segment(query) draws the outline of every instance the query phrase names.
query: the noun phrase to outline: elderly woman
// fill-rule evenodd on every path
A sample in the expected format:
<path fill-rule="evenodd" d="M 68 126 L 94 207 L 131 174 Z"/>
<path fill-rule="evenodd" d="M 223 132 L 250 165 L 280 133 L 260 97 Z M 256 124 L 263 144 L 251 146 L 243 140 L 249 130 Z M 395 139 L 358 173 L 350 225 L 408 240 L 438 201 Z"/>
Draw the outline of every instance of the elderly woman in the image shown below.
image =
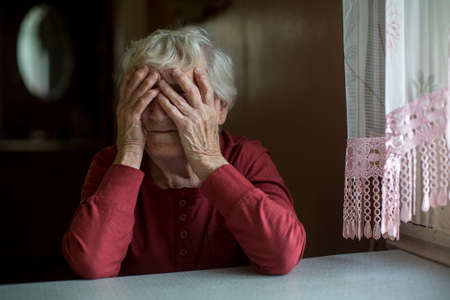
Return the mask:
<path fill-rule="evenodd" d="M 179 30 L 158 30 L 146 38 L 132 43 L 121 60 L 120 96 L 117 108 L 117 145 L 104 148 L 93 159 L 82 188 L 81 202 L 63 239 L 63 254 L 74 272 L 85 278 L 98 278 L 122 275 L 141 274 L 227 267 L 249 264 L 258 272 L 266 274 L 286 274 L 302 259 L 305 245 L 305 229 L 295 214 L 292 198 L 270 157 L 268 151 L 257 141 L 231 135 L 221 128 L 236 97 L 231 59 L 211 42 L 205 30 L 197 27 L 186 27 Z"/>

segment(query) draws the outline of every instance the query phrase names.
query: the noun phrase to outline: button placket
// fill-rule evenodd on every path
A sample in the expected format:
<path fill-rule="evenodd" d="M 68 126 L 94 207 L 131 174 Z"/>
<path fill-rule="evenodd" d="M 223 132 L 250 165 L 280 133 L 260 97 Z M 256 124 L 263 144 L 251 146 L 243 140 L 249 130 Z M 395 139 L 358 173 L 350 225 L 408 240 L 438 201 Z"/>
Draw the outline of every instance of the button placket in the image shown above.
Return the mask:
<path fill-rule="evenodd" d="M 190 265 L 189 260 L 189 242 L 187 239 L 189 235 L 187 228 L 188 212 L 189 211 L 188 206 L 188 202 L 186 198 L 181 198 L 178 202 L 178 219 L 179 221 L 177 225 L 177 238 L 176 236 L 177 244 L 177 267 L 182 269 Z M 184 195 L 179 195 L 182 197 Z"/>

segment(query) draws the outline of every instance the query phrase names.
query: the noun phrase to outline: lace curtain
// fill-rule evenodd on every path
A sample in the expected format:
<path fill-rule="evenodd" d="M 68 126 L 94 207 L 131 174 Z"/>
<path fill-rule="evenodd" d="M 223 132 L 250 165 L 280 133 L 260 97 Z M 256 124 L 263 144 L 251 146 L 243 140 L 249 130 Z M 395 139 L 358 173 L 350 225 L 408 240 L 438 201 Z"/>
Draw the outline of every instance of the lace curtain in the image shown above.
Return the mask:
<path fill-rule="evenodd" d="M 343 237 L 348 238 L 381 238 L 398 239 L 400 222 L 414 221 L 420 211 L 426 212 L 432 207 L 443 207 L 449 202 L 450 158 L 449 144 L 450 132 L 448 99 L 449 49 L 449 17 L 450 0 L 343 0 L 344 28 L 344 49 L 348 131 L 343 216 Z"/>

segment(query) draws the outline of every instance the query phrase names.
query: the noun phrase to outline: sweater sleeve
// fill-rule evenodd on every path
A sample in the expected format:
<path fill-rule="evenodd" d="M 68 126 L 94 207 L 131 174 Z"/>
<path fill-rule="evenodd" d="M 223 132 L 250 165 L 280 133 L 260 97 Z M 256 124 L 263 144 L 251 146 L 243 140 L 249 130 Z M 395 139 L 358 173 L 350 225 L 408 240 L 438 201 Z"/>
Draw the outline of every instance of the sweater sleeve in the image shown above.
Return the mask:
<path fill-rule="evenodd" d="M 84 278 L 92 279 L 115 276 L 119 274 L 121 263 L 126 255 L 128 247 L 131 241 L 134 222 L 134 211 L 139 191 L 144 175 L 140 170 L 120 164 L 112 164 L 115 155 L 112 150 L 107 148 L 95 156 L 89 168 L 82 190 L 81 201 L 76 211 L 71 224 L 63 236 L 62 252 L 66 260 L 74 272 Z"/>
<path fill-rule="evenodd" d="M 293 205 L 292 198 L 269 155 L 267 151 L 258 156 L 244 176 L 237 168 L 230 164 L 222 166 L 211 173 L 201 187 L 202 192 L 224 216 L 227 226 L 251 262 L 252 267 L 259 273 L 268 274 L 286 274 L 297 265 L 303 256 L 306 240 L 306 235 L 304 227 L 297 217 Z"/>

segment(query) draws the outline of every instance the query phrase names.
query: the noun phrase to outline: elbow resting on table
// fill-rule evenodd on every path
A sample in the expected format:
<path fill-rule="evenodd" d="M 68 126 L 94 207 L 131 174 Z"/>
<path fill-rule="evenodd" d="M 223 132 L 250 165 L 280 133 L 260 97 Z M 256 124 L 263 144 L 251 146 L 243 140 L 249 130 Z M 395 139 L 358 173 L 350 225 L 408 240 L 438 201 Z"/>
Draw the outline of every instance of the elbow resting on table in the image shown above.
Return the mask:
<path fill-rule="evenodd" d="M 118 272 L 114 272 L 105 271 L 95 265 L 95 263 L 91 263 L 90 265 L 89 263 L 84 266 L 83 270 L 79 270 L 77 273 L 79 276 L 85 279 L 90 279 L 92 280 L 118 276 Z"/>
<path fill-rule="evenodd" d="M 287 274 L 299 263 L 300 259 L 291 255 L 287 254 L 277 257 L 274 261 L 273 266 L 261 266 L 254 264 L 252 264 L 253 267 L 258 273 L 266 275 L 283 275 Z"/>
<path fill-rule="evenodd" d="M 118 276 L 119 272 L 118 268 L 113 267 L 107 268 L 101 258 L 97 257 L 94 255 L 89 255 L 82 249 L 81 245 L 77 243 L 77 247 L 67 241 L 67 232 L 63 239 L 62 252 L 65 259 L 74 273 L 85 279 L 98 279 L 110 277 L 114 277 Z"/>
<path fill-rule="evenodd" d="M 306 234 L 302 225 L 301 228 L 302 233 L 300 237 L 297 241 L 293 241 L 285 243 L 273 243 L 272 259 L 264 264 L 257 265 L 256 263 L 252 263 L 253 268 L 259 273 L 269 275 L 284 275 L 289 273 L 293 268 L 297 266 L 300 261 L 303 257 L 306 241 Z"/>

